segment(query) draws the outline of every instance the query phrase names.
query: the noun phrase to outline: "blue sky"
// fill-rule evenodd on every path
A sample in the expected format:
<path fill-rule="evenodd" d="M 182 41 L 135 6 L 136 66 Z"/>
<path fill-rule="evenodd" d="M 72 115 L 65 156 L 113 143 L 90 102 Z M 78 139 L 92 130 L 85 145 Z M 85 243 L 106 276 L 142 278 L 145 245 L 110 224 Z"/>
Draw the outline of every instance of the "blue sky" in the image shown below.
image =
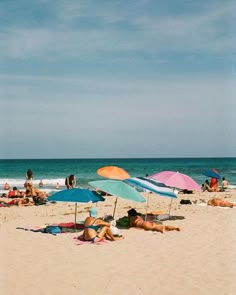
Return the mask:
<path fill-rule="evenodd" d="M 236 156 L 236 63 L 236 2 L 232 0 L 203 0 L 197 1 L 177 0 L 134 0 L 107 1 L 101 0 L 59 0 L 55 1 L 43 0 L 2 0 L 0 4 L 0 133 L 1 139 L 0 158 L 65 158 L 152 157 L 217 157 Z"/>

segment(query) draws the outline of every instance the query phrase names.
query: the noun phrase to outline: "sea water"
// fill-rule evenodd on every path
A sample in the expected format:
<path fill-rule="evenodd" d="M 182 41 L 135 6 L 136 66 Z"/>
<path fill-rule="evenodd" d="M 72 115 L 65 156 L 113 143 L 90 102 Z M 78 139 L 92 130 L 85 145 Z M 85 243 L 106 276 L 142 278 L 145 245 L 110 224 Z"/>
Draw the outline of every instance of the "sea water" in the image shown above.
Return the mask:
<path fill-rule="evenodd" d="M 89 188 L 88 182 L 90 181 L 104 179 L 96 173 L 96 170 L 104 166 L 118 166 L 126 170 L 132 177 L 150 175 L 161 171 L 168 170 L 177 171 L 188 175 L 201 185 L 208 178 L 202 174 L 202 170 L 206 168 L 211 169 L 216 169 L 221 176 L 226 178 L 230 183 L 231 187 L 236 187 L 236 158 L 136 158 L 127 158 L 125 159 L 38 159 L 0 160 L 0 193 L 5 192 L 4 185 L 7 181 L 12 189 L 13 185 L 22 190 L 24 187 L 26 171 L 30 168 L 33 172 L 33 184 L 37 187 L 40 180 L 43 182 L 43 190 L 49 193 L 55 191 L 56 184 L 59 183 L 61 189 L 65 189 L 65 178 L 71 174 L 75 175 L 77 179 L 77 186 L 84 188 Z"/>

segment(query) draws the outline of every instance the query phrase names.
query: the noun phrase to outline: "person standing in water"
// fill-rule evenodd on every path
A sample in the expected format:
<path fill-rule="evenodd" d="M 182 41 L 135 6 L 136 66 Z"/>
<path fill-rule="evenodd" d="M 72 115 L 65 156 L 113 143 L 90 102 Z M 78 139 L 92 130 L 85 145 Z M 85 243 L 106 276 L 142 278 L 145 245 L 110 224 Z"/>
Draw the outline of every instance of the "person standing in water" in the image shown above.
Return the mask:
<path fill-rule="evenodd" d="M 65 182 L 65 186 L 66 184 L 67 189 L 71 189 L 76 187 L 76 179 L 75 175 L 71 175 L 67 177 L 66 176 Z"/>
<path fill-rule="evenodd" d="M 28 183 L 31 183 L 32 185 L 33 175 L 33 171 L 30 169 L 28 169 L 26 173 L 26 179 L 24 187 L 25 186 L 26 187 Z"/>

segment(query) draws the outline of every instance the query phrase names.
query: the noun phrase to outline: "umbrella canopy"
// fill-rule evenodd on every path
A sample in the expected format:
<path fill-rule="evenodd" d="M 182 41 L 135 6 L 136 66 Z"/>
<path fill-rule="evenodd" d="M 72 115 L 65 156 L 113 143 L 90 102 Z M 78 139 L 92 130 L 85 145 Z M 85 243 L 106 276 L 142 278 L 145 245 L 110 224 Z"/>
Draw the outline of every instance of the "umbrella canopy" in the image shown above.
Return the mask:
<path fill-rule="evenodd" d="M 104 177 L 111 179 L 122 180 L 129 178 L 130 176 L 125 170 L 119 167 L 115 166 L 106 166 L 97 170 L 97 174 Z"/>
<path fill-rule="evenodd" d="M 90 202 L 92 203 L 105 200 L 102 196 L 95 191 L 88 190 L 88 189 L 75 188 L 73 189 L 68 189 L 57 192 L 48 198 L 48 201 L 52 201 L 71 202 L 88 203 Z"/>
<path fill-rule="evenodd" d="M 221 177 L 215 169 L 213 170 L 207 169 L 203 169 L 202 172 L 202 174 L 208 177 L 219 179 L 221 178 Z"/>
<path fill-rule="evenodd" d="M 168 186 L 181 189 L 194 190 L 199 190 L 200 192 L 201 188 L 200 185 L 194 180 L 190 177 L 188 175 L 173 171 L 163 171 L 148 177 L 151 178 L 163 183 Z"/>
<path fill-rule="evenodd" d="M 96 181 L 92 181 L 88 184 L 100 190 L 110 194 L 114 196 L 119 197 L 133 201 L 138 202 L 145 202 L 146 200 L 141 194 L 127 184 L 120 180 L 100 180 Z M 115 205 L 115 209 L 114 207 L 113 217 L 114 217 L 116 206 L 116 202 Z M 116 201 L 117 203 L 117 199 L 116 197 Z"/>
<path fill-rule="evenodd" d="M 124 180 L 124 182 L 125 182 L 132 186 L 141 190 L 146 190 L 157 194 L 164 197 L 177 198 L 176 194 L 168 187 L 164 184 L 148 178 L 144 177 L 135 177 Z"/>
<path fill-rule="evenodd" d="M 168 187 L 164 184 L 156 181 L 152 179 L 145 177 L 133 177 L 135 178 L 130 178 L 124 181 L 126 182 L 132 186 L 142 190 L 146 190 L 150 192 L 152 192 L 159 195 L 163 197 L 170 197 L 171 199 L 170 208 L 171 208 L 172 201 L 173 199 L 172 198 L 177 198 L 176 194 Z M 147 203 L 146 210 L 145 221 L 147 218 L 147 211 L 148 203 L 148 199 L 147 197 Z M 170 214 L 170 209 L 169 211 Z"/>
<path fill-rule="evenodd" d="M 87 189 L 76 188 L 72 189 L 68 189 L 57 192 L 52 195 L 53 196 L 48 197 L 48 201 L 68 202 L 72 202 L 76 203 L 75 208 L 75 228 L 76 226 L 77 204 L 77 202 L 82 203 L 92 203 L 100 201 L 105 201 L 105 200 L 101 195 L 94 191 L 89 190 Z"/>

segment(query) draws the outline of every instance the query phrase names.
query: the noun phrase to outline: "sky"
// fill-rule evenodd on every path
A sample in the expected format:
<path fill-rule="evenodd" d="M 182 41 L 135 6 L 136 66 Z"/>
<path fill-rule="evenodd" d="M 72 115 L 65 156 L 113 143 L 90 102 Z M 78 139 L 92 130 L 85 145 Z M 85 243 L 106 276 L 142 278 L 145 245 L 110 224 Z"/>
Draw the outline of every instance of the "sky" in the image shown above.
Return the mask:
<path fill-rule="evenodd" d="M 164 0 L 69 0 L 20 0 L 0 0 L 0 134 L 1 138 L 0 159 L 75 158 L 119 158 L 230 157 L 236 156 L 236 4 L 235 0 Z"/>

